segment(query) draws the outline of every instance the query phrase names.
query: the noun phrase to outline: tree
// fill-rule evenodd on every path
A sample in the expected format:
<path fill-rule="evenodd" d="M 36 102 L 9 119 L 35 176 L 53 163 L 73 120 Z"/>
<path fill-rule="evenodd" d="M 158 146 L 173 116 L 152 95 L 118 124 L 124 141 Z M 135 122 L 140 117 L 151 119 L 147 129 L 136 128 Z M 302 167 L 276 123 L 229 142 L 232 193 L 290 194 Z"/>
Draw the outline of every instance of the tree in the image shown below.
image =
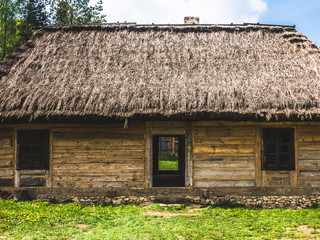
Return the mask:
<path fill-rule="evenodd" d="M 52 22 L 55 24 L 60 24 L 64 25 L 67 24 L 77 24 L 94 23 L 98 23 L 105 22 L 105 15 L 101 14 L 103 9 L 102 4 L 102 0 L 101 0 L 94 6 L 89 6 L 89 0 L 52 0 L 50 10 Z"/>
<path fill-rule="evenodd" d="M 0 60 L 1 60 L 14 51 L 15 48 L 19 46 L 19 38 L 17 35 L 18 31 L 17 26 L 17 19 L 16 21 L 17 14 L 20 8 L 21 2 L 22 1 L 16 0 L 0 0 Z"/>
<path fill-rule="evenodd" d="M 48 19 L 48 15 L 46 11 L 46 5 L 44 1 L 42 0 L 27 0 L 26 3 L 23 7 L 21 15 L 21 19 L 19 27 L 19 34 L 21 37 L 22 43 L 24 43 L 28 41 L 34 32 L 40 29 L 49 23 Z"/>

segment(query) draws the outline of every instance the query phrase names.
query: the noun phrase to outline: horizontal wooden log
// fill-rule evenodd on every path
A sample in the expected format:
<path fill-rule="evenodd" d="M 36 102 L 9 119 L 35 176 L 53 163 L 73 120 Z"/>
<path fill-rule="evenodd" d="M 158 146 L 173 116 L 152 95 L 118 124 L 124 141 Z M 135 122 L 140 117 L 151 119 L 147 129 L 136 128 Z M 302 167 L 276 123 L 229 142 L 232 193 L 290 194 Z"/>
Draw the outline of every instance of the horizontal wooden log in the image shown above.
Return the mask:
<path fill-rule="evenodd" d="M 314 144 L 308 143 L 299 143 L 299 151 L 320 151 L 320 144 L 318 144 L 312 143 Z"/>
<path fill-rule="evenodd" d="M 309 177 L 320 177 L 320 171 L 313 171 L 301 170 L 303 171 L 299 171 L 299 176 L 302 177 L 308 178 Z"/>
<path fill-rule="evenodd" d="M 0 139 L 4 137 L 4 138 L 13 136 L 14 135 L 13 128 L 4 128 L 0 127 Z"/>
<path fill-rule="evenodd" d="M 145 182 L 141 181 L 126 181 L 122 182 L 116 181 L 94 182 L 86 181 L 88 180 L 82 181 L 74 181 L 70 182 L 56 181 L 56 179 L 54 179 L 52 184 L 53 188 L 85 188 L 87 187 L 94 188 L 92 187 L 103 188 L 144 188 L 145 186 Z"/>
<path fill-rule="evenodd" d="M 0 187 L 14 187 L 14 179 L 12 178 L 0 178 Z"/>
<path fill-rule="evenodd" d="M 4 168 L 1 168 L 0 171 L 0 177 L 9 177 L 14 176 L 14 172 L 13 169 L 7 168 L 8 169 Z"/>
<path fill-rule="evenodd" d="M 19 173 L 23 175 L 45 175 L 46 171 L 47 170 L 37 169 L 33 169 L 29 170 L 19 170 Z"/>
<path fill-rule="evenodd" d="M 194 154 L 224 154 L 228 155 L 233 154 L 255 154 L 255 152 L 254 145 L 211 145 L 208 144 L 204 145 L 194 146 Z"/>
<path fill-rule="evenodd" d="M 102 158 L 86 158 L 84 157 L 80 158 L 76 157 L 72 158 L 66 158 L 60 158 L 56 159 L 55 157 L 52 161 L 54 166 L 55 165 L 68 165 L 89 164 L 133 164 L 137 163 L 142 164 L 144 165 L 145 161 L 143 158 L 112 158 L 108 159 Z"/>
<path fill-rule="evenodd" d="M 53 139 L 56 141 L 61 141 L 66 140 L 64 141 L 70 140 L 74 140 L 85 141 L 83 140 L 92 141 L 101 141 L 103 140 L 108 141 L 115 140 L 120 141 L 118 140 L 123 140 L 130 141 L 128 140 L 135 141 L 144 140 L 144 135 L 142 131 L 140 134 L 135 133 L 135 134 L 120 133 L 114 132 L 116 133 L 108 133 L 94 132 L 90 132 L 90 134 L 88 133 L 79 133 L 75 134 L 69 133 L 57 133 L 53 134 Z"/>
<path fill-rule="evenodd" d="M 194 167 L 197 168 L 231 168 L 229 169 L 238 168 L 254 168 L 255 166 L 255 162 L 248 162 L 244 161 L 238 162 L 220 162 L 202 161 L 197 161 L 195 162 L 194 163 Z"/>
<path fill-rule="evenodd" d="M 45 179 L 40 177 L 24 177 L 20 179 L 20 185 L 21 187 L 30 186 L 45 186 Z"/>
<path fill-rule="evenodd" d="M 302 187 L 320 187 L 320 179 L 299 179 L 299 186 Z"/>
<path fill-rule="evenodd" d="M 269 177 L 271 178 L 266 178 L 264 182 L 264 186 L 287 186 L 291 185 L 290 178 L 290 177 L 285 178 L 283 177 Z"/>
<path fill-rule="evenodd" d="M 1 160 L 0 163 L 0 168 L 8 168 L 13 166 L 13 161 L 11 160 Z"/>
<path fill-rule="evenodd" d="M 216 162 L 223 161 L 228 162 L 228 161 L 232 162 L 237 161 L 241 161 L 254 162 L 256 158 L 256 156 L 254 155 L 218 155 L 214 154 L 208 155 L 200 155 L 198 154 L 193 156 L 194 161 L 218 161 Z"/>
<path fill-rule="evenodd" d="M 320 126 L 312 125 L 314 126 L 299 126 L 297 129 L 299 133 L 300 136 L 305 135 L 310 134 L 308 135 L 312 134 L 316 134 L 319 133 L 320 135 Z"/>
<path fill-rule="evenodd" d="M 53 169 L 97 169 L 103 171 L 101 170 L 116 169 L 144 169 L 144 162 L 134 162 L 126 163 L 120 162 L 114 163 L 103 162 L 99 163 L 81 164 L 53 164 Z"/>
<path fill-rule="evenodd" d="M 11 138 L 3 138 L 1 139 L 0 137 L 0 149 L 6 148 L 10 148 L 13 147 L 13 139 Z"/>
<path fill-rule="evenodd" d="M 246 170 L 237 171 L 228 169 L 230 170 L 229 171 L 225 170 L 226 171 L 216 170 L 208 170 L 204 168 L 205 169 L 195 169 L 194 174 L 195 179 L 204 178 L 211 178 L 222 177 L 231 179 L 235 179 L 235 180 L 243 178 L 254 178 L 255 176 L 255 171 L 253 170 L 250 171 Z"/>
<path fill-rule="evenodd" d="M 255 138 L 253 137 L 213 137 L 210 136 L 206 137 L 195 137 L 194 139 L 194 143 L 195 145 L 204 144 L 224 145 L 230 144 L 237 145 L 241 145 L 241 144 L 245 145 L 250 144 L 254 144 L 255 142 Z"/>
<path fill-rule="evenodd" d="M 249 127 L 213 127 L 211 128 L 195 128 L 194 131 L 194 138 L 209 137 L 251 137 L 255 136 L 255 132 L 256 132 L 255 128 Z"/>
<path fill-rule="evenodd" d="M 298 157 L 299 161 L 308 160 L 320 160 L 320 151 L 313 151 L 309 152 L 303 151 L 299 151 Z"/>
<path fill-rule="evenodd" d="M 301 168 L 316 167 L 320 167 L 320 160 L 305 160 L 303 161 L 299 161 L 299 167 Z"/>
<path fill-rule="evenodd" d="M 14 153 L 14 148 L 12 147 L 10 148 L 4 148 L 0 149 L 0 155 L 13 155 Z"/>
<path fill-rule="evenodd" d="M 209 180 L 207 181 L 194 181 L 194 187 L 210 188 L 211 187 L 254 187 L 255 185 L 255 180 L 242 180 L 238 181 L 226 180 Z"/>

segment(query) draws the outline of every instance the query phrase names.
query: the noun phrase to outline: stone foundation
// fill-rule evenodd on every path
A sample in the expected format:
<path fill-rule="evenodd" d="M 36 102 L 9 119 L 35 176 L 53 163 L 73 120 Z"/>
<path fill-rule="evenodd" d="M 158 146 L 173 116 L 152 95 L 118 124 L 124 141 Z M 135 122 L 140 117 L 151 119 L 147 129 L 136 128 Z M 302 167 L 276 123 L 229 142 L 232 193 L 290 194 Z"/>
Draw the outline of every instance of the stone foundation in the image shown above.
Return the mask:
<path fill-rule="evenodd" d="M 187 203 L 204 205 L 213 206 L 224 206 L 229 207 L 236 206 L 240 206 L 252 208 L 287 208 L 294 209 L 320 207 L 320 195 L 304 195 L 302 196 L 234 196 L 216 196 L 205 198 L 198 196 L 188 196 L 182 199 L 179 199 L 181 203 Z M 53 200 L 59 202 L 66 202 L 89 203 L 102 203 L 118 205 L 123 204 L 146 204 L 154 202 L 167 202 L 164 200 L 155 196 L 148 196 L 142 197 L 132 196 L 98 197 L 83 197 L 73 196 L 69 198 L 54 197 L 49 199 L 47 198 L 38 197 L 39 200 Z"/>

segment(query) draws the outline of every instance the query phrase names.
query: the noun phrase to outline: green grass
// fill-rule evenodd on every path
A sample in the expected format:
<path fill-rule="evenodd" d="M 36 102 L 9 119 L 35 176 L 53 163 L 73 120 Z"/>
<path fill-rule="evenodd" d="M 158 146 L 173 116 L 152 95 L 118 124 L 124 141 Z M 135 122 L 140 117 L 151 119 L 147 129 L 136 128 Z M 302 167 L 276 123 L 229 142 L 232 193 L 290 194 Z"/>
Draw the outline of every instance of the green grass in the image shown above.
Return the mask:
<path fill-rule="evenodd" d="M 320 219 L 320 209 L 311 209 L 289 210 L 282 209 L 262 210 L 239 208 L 214 208 L 210 207 L 199 209 L 184 207 L 160 207 L 156 204 L 146 207 L 134 205 L 123 206 L 83 205 L 74 203 L 56 204 L 45 202 L 17 202 L 0 200 L 0 239 L 129 239 L 300 239 L 319 239 Z"/>
<path fill-rule="evenodd" d="M 179 170 L 178 163 L 179 161 L 177 156 L 169 155 L 159 155 L 159 167 L 158 167 L 160 171 L 177 171 Z"/>

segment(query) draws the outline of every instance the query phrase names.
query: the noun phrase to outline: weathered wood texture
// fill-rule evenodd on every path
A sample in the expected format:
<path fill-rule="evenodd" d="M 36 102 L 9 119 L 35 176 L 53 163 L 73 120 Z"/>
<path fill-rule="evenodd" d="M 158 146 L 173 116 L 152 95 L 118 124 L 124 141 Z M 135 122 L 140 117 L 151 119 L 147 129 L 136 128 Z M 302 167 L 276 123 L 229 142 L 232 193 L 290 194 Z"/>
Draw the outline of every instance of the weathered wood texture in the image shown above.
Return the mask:
<path fill-rule="evenodd" d="M 298 144 L 298 150 L 299 182 L 299 186 L 304 187 L 320 187 L 320 130 L 320 126 L 299 126 L 298 129 L 299 133 Z"/>
<path fill-rule="evenodd" d="M 14 132 L 13 128 L 0 128 L 0 187 L 2 186 L 9 187 L 13 187 L 14 185 L 14 171 L 13 167 L 14 163 Z"/>
<path fill-rule="evenodd" d="M 52 130 L 52 187 L 128 187 L 141 188 L 145 187 L 145 128 L 144 124 L 129 124 L 129 129 L 124 129 L 122 124 L 110 124 L 103 127 L 81 127 L 77 128 L 67 127 L 54 127 Z"/>
<path fill-rule="evenodd" d="M 194 126 L 194 144 L 193 148 L 194 170 L 194 186 L 206 188 L 213 187 L 248 187 L 256 185 L 255 180 L 256 139 L 256 127 L 232 126 L 209 126 L 206 122 L 202 127 L 200 122 Z"/>

